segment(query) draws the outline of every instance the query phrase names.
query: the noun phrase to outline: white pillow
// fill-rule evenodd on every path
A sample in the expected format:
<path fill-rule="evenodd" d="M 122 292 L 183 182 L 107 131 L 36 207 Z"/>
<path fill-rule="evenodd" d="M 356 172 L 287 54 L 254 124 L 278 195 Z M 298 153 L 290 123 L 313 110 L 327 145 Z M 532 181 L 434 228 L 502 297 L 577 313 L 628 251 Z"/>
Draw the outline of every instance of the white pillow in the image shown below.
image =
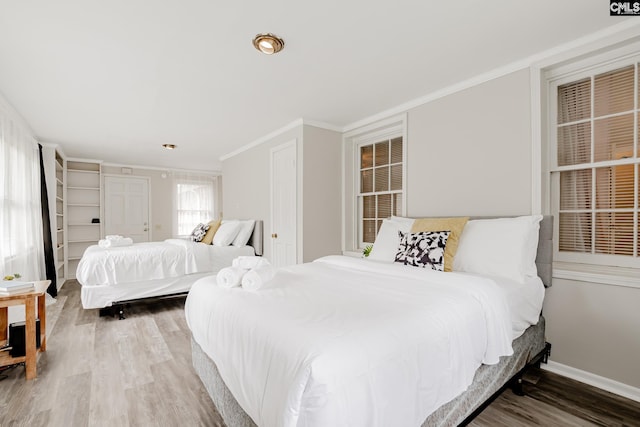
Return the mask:
<path fill-rule="evenodd" d="M 245 220 L 240 222 L 240 226 L 239 231 L 232 243 L 232 245 L 237 247 L 246 246 L 253 231 L 255 223 L 255 220 Z"/>
<path fill-rule="evenodd" d="M 539 224 L 542 218 L 540 215 L 504 218 L 468 221 L 463 230 L 454 260 L 453 270 L 472 273 L 505 277 L 516 281 L 523 284 L 527 277 L 537 277 L 537 269 L 535 263 L 539 234 Z"/>
<path fill-rule="evenodd" d="M 399 231 L 405 232 L 409 232 L 415 220 L 411 218 L 393 217 L 390 219 L 384 219 L 377 236 L 370 254 L 368 258 L 374 260 L 392 262 L 394 262 L 400 241 Z"/>
<path fill-rule="evenodd" d="M 222 223 L 216 232 L 213 238 L 212 244 L 216 246 L 227 246 L 231 244 L 234 240 L 238 233 L 240 229 L 240 221 L 234 221 L 226 221 Z"/>

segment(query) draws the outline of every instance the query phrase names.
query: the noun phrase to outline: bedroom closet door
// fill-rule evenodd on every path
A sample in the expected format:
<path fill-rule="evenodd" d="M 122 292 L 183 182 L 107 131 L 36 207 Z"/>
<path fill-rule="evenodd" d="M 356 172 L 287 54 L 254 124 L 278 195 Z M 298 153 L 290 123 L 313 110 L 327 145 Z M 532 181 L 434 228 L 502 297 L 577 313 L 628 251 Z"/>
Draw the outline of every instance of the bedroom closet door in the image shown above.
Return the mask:
<path fill-rule="evenodd" d="M 296 140 L 271 149 L 271 261 L 274 266 L 279 267 L 296 264 L 297 260 L 297 236 L 296 232 L 297 226 L 297 195 Z"/>
<path fill-rule="evenodd" d="M 149 226 L 149 184 L 148 179 L 144 178 L 112 176 L 105 176 L 105 198 L 104 211 L 105 225 L 105 235 L 120 235 L 132 238 L 134 242 L 148 242 L 150 237 Z"/>

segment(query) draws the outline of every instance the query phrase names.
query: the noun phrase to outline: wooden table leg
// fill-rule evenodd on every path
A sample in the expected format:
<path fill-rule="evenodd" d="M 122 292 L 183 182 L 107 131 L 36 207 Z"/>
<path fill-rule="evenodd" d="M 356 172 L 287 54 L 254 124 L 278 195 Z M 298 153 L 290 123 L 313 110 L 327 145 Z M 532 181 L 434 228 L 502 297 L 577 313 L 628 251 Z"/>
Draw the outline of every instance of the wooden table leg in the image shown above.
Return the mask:
<path fill-rule="evenodd" d="M 26 358 L 25 363 L 26 379 L 29 380 L 36 377 L 36 338 L 35 303 L 35 296 L 25 298 L 25 317 L 26 321 L 25 336 L 25 342 Z"/>
<path fill-rule="evenodd" d="M 8 335 L 8 308 L 6 307 L 0 307 L 0 341 L 6 340 Z"/>
<path fill-rule="evenodd" d="M 38 299 L 38 317 L 40 320 L 40 328 L 41 340 L 40 351 L 46 351 L 46 293 L 37 297 Z"/>

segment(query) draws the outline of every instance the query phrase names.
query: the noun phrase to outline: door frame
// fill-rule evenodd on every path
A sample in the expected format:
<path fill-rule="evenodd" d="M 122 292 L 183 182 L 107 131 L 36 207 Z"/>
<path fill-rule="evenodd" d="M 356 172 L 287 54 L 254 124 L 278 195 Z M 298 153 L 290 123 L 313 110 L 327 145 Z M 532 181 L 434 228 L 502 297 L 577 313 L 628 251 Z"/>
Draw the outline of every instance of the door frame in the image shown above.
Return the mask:
<path fill-rule="evenodd" d="M 275 255 L 274 240 L 271 236 L 274 232 L 275 205 L 274 200 L 273 158 L 275 152 L 284 150 L 293 146 L 295 149 L 295 180 L 294 184 L 295 188 L 295 210 L 294 217 L 296 222 L 294 228 L 295 236 L 293 240 L 295 245 L 296 263 L 301 262 L 301 250 L 299 226 L 300 220 L 298 214 L 300 210 L 299 201 L 300 190 L 299 181 L 299 171 L 298 148 L 297 139 L 294 139 L 278 145 L 270 149 L 269 160 L 269 171 L 270 179 L 269 183 L 270 187 L 270 231 L 269 235 L 270 241 L 271 256 Z"/>
<path fill-rule="evenodd" d="M 102 232 L 102 238 L 104 238 L 106 234 L 106 218 L 105 214 L 106 202 L 106 178 L 110 177 L 121 178 L 128 178 L 143 179 L 147 181 L 148 203 L 148 240 L 149 242 L 153 241 L 152 214 L 151 177 L 135 175 L 126 175 L 114 173 L 103 173 L 101 179 L 102 191 L 101 216 L 104 220 L 104 224 L 101 228 Z"/>

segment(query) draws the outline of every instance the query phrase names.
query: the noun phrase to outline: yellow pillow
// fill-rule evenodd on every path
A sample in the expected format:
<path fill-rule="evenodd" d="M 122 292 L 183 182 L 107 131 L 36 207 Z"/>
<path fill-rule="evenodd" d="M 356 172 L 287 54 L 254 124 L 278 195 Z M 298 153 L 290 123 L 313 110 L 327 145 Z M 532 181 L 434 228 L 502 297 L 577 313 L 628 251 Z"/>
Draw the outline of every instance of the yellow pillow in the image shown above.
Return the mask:
<path fill-rule="evenodd" d="M 221 220 L 215 220 L 210 222 L 209 223 L 209 228 L 201 241 L 201 243 L 211 245 L 214 236 L 221 224 Z"/>
<path fill-rule="evenodd" d="M 411 229 L 411 233 L 430 231 L 450 231 L 449 237 L 446 243 L 444 258 L 444 271 L 452 271 L 454 258 L 462 231 L 469 218 L 467 217 L 454 217 L 450 218 L 420 218 L 415 220 Z"/>

